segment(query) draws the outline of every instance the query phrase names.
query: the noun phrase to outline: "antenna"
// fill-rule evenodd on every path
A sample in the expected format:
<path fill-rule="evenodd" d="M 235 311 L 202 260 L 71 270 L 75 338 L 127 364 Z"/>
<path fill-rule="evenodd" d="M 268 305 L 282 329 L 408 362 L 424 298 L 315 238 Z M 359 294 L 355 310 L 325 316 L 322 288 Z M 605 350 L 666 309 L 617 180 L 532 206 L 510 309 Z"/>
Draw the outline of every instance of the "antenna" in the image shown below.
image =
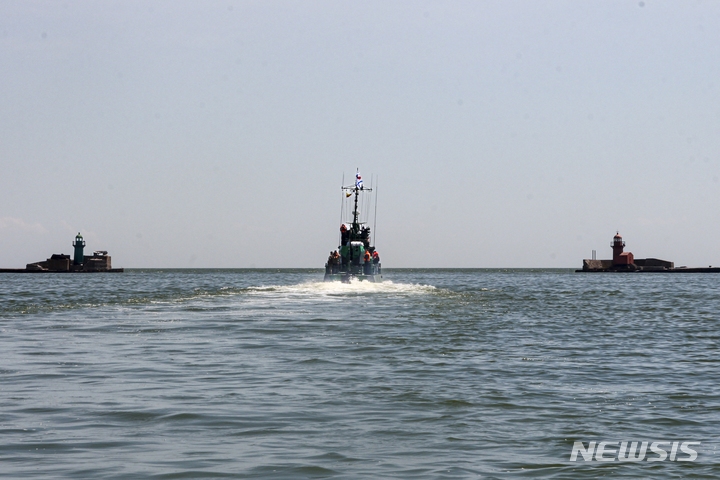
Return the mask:
<path fill-rule="evenodd" d="M 342 225 L 343 221 L 343 217 L 344 197 L 344 192 L 341 188 L 341 197 L 340 222 Z M 343 173 L 341 186 L 344 185 L 344 171 Z M 342 243 L 341 233 L 340 236 L 338 240 L 338 243 Z"/>
<path fill-rule="evenodd" d="M 366 203 L 365 208 L 365 217 L 368 228 L 370 225 L 370 218 L 369 214 L 370 210 L 372 207 L 372 197 L 370 197 Z M 374 174 L 371 174 L 370 183 L 370 190 L 372 191 L 374 184 Z"/>
<path fill-rule="evenodd" d="M 341 192 L 343 195 L 341 195 L 341 217 L 340 219 L 342 224 L 343 218 L 343 214 L 344 200 L 344 193 L 341 188 Z M 344 185 L 344 171 L 343 173 L 341 186 Z"/>
<path fill-rule="evenodd" d="M 377 200 L 378 178 L 376 175 L 375 180 L 374 188 L 375 196 L 375 211 L 374 215 L 373 232 L 373 245 L 376 245 L 377 235 L 376 225 L 377 217 Z"/>

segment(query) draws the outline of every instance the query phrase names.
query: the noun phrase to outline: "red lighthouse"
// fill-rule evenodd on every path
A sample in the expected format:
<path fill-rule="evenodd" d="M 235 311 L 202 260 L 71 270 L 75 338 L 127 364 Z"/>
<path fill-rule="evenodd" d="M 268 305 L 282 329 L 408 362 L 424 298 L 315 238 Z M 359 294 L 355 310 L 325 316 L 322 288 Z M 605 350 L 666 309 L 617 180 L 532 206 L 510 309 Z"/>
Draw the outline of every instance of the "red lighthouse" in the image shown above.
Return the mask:
<path fill-rule="evenodd" d="M 623 252 L 625 245 L 625 243 L 619 233 L 618 231 L 613 238 L 611 246 L 613 250 L 613 266 L 618 266 L 622 265 L 627 266 L 634 264 L 634 255 L 630 252 Z"/>
<path fill-rule="evenodd" d="M 625 242 L 622 239 L 618 231 L 613 239 L 611 246 L 613 250 L 613 264 L 618 264 L 620 256 L 623 252 L 625 246 Z"/>

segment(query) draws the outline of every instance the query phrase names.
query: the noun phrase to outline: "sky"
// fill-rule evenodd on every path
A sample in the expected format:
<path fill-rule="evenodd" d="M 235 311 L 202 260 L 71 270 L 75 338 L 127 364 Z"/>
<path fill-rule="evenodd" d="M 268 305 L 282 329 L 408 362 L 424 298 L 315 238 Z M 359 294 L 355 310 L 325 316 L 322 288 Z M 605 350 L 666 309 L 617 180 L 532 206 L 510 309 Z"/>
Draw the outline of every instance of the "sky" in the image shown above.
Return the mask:
<path fill-rule="evenodd" d="M 690 266 L 720 265 L 720 1 L 513 1 L 181 1 L 63 1 L 5 0 L 0 3 L 0 268 L 18 268 L 56 253 L 71 253 L 74 236 L 81 231 L 90 250 L 109 250 L 114 267 L 199 268 L 321 267 L 338 243 L 343 177 L 347 183 L 359 168 L 367 186 L 372 176 L 377 200 L 375 242 L 384 267 L 582 267 L 582 258 L 611 258 L 611 238 L 619 230 L 636 258 L 655 257 Z"/>

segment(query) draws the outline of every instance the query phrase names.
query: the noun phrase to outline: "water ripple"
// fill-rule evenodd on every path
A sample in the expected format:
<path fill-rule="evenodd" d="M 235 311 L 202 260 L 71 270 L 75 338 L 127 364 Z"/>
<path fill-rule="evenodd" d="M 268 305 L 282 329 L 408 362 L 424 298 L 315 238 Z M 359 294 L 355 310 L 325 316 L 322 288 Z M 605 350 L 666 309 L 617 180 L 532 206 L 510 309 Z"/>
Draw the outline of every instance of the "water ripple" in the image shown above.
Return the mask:
<path fill-rule="evenodd" d="M 0 275 L 0 469 L 7 477 L 124 478 L 598 478 L 717 478 L 720 470 L 715 451 L 720 424 L 719 275 L 580 275 L 568 271 L 428 270 L 386 271 L 386 283 L 322 283 L 322 272 L 311 270 L 140 270 L 118 275 Z M 575 441 L 701 441 L 697 462 L 620 463 L 568 461 Z"/>

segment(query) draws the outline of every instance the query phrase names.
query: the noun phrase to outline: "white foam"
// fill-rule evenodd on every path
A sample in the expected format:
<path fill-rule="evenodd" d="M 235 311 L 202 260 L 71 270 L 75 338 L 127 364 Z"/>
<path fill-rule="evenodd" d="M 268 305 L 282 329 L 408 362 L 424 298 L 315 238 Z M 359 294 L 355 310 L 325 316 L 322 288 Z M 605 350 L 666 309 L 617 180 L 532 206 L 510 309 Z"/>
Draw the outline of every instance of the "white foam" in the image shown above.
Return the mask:
<path fill-rule="evenodd" d="M 332 295 L 383 294 L 394 294 L 415 295 L 430 294 L 437 291 L 436 287 L 428 285 L 416 284 L 395 283 L 391 281 L 373 282 L 354 280 L 349 283 L 335 282 L 308 282 L 294 285 L 254 287 L 249 288 L 247 292 L 256 294 L 269 293 L 285 295 L 321 296 Z"/>

